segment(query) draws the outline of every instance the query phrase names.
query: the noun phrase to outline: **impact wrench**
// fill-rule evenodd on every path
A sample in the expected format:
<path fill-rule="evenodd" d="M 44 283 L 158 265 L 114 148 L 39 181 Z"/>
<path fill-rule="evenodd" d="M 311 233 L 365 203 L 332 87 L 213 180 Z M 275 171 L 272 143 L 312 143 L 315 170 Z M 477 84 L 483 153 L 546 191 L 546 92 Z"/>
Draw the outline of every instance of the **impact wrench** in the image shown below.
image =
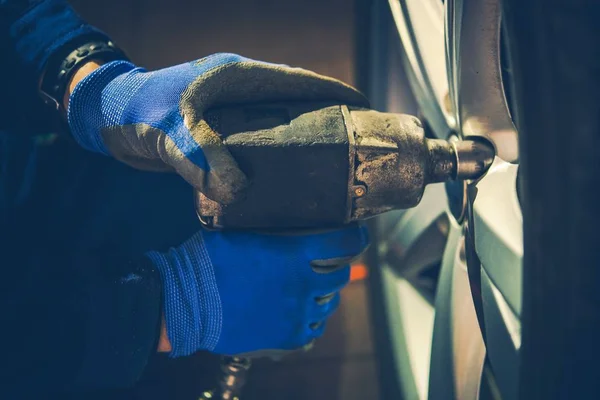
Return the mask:
<path fill-rule="evenodd" d="M 196 212 L 205 229 L 236 229 L 267 231 L 275 233 L 312 229 L 333 229 L 355 221 L 363 220 L 391 210 L 415 207 L 421 199 L 426 185 L 451 180 L 475 180 L 483 176 L 493 162 L 495 152 L 491 143 L 482 136 L 454 142 L 426 138 L 421 122 L 413 116 L 350 107 L 334 103 L 293 102 L 251 105 L 214 109 L 208 113 L 207 121 L 220 136 L 234 158 L 251 183 L 240 200 L 230 205 L 218 204 L 200 193 L 195 193 Z M 241 357 L 225 357 L 222 366 L 223 376 L 217 391 L 205 393 L 204 398 L 237 399 L 250 361 Z"/>

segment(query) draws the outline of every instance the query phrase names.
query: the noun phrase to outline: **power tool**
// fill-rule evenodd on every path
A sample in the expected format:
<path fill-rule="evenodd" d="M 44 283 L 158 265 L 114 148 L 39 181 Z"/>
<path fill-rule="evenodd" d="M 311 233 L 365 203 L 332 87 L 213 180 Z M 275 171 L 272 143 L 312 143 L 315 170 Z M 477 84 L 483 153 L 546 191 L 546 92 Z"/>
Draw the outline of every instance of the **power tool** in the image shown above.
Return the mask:
<path fill-rule="evenodd" d="M 331 229 L 378 215 L 391 210 L 415 207 L 421 199 L 427 184 L 452 180 L 474 180 L 480 178 L 492 164 L 495 154 L 493 145 L 482 136 L 459 142 L 427 138 L 421 122 L 411 115 L 386 113 L 329 102 L 290 102 L 284 103 L 258 104 L 212 109 L 205 119 L 218 134 L 251 183 L 237 203 L 221 205 L 197 191 L 195 199 L 198 216 L 205 229 L 242 229 L 285 233 L 307 229 Z M 218 387 L 213 391 L 204 393 L 201 399 L 238 400 L 251 360 L 241 357 L 223 357 Z"/>
<path fill-rule="evenodd" d="M 210 110 L 206 119 L 211 126 L 220 136 L 240 168 L 248 177 L 251 183 L 240 200 L 230 205 L 218 204 L 200 193 L 196 193 L 196 211 L 201 222 L 206 229 L 284 230 L 333 228 L 392 210 L 409 208 L 418 205 L 427 184 L 459 179 L 477 179 L 485 173 L 494 159 L 494 148 L 486 139 L 479 137 L 468 140 L 451 142 L 444 140 L 426 138 L 420 121 L 411 115 L 378 112 L 373 110 L 352 108 L 342 104 L 297 102 L 289 103 L 248 105 Z"/>

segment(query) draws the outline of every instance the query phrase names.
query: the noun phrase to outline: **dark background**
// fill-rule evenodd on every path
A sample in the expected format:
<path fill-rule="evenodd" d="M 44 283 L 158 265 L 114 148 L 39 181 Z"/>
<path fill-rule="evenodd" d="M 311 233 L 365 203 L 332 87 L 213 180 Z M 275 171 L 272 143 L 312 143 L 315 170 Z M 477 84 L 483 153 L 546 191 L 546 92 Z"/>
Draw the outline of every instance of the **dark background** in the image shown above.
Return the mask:
<path fill-rule="evenodd" d="M 262 60 L 283 63 L 306 68 L 335 77 L 349 83 L 353 82 L 353 36 L 354 4 L 353 0 L 229 0 L 217 1 L 195 0 L 75 0 L 70 3 L 89 21 L 107 32 L 139 64 L 149 68 L 157 68 L 196 59 L 217 52 L 231 52 Z"/>
<path fill-rule="evenodd" d="M 335 77 L 351 84 L 355 82 L 354 54 L 355 26 L 355 2 L 346 0 L 247 0 L 225 1 L 186 0 L 77 0 L 70 2 L 86 20 L 107 32 L 135 63 L 150 69 L 164 67 L 196 59 L 217 52 L 233 52 L 252 58 L 302 67 Z M 266 399 L 324 399 L 373 400 L 379 398 L 376 367 L 369 322 L 365 280 L 353 283 L 343 291 L 341 308 L 329 323 L 325 335 L 309 353 L 293 355 L 279 362 L 259 359 L 251 371 L 243 400 Z M 80 394 L 75 398 L 98 399 L 194 399 L 215 383 L 218 358 L 213 355 L 202 353 L 176 361 L 159 354 L 152 359 L 142 380 L 134 389 L 128 390 Z"/>

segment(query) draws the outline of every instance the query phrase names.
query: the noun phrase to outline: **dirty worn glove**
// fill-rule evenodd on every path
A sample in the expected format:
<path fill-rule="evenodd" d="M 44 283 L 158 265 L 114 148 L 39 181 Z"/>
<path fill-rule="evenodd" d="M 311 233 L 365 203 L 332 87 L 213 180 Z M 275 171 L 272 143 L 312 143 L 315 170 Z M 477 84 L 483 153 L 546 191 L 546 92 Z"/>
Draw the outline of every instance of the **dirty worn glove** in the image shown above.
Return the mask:
<path fill-rule="evenodd" d="M 339 302 L 339 291 L 349 280 L 349 262 L 363 251 L 368 242 L 366 229 L 353 225 L 342 230 L 306 235 L 281 236 L 240 232 L 223 232 L 201 231 L 180 246 L 163 253 L 153 252 L 147 254 L 161 272 L 164 289 L 164 303 L 167 333 L 172 348 L 171 357 L 184 356 L 200 350 L 206 350 L 228 355 L 236 355 L 268 350 L 290 350 L 302 347 L 323 333 L 326 319 L 335 311 Z"/>
<path fill-rule="evenodd" d="M 247 180 L 217 135 L 204 119 L 204 112 L 212 107 L 233 104 L 295 100 L 332 100 L 365 107 L 368 103 L 359 92 L 339 81 L 301 69 L 255 61 L 236 55 L 223 53 L 157 71 L 149 72 L 126 61 L 116 61 L 103 65 L 79 82 L 69 97 L 68 121 L 73 135 L 80 145 L 89 150 L 109 155 L 140 169 L 177 172 L 194 187 L 213 200 L 225 204 L 232 202 L 247 185 Z"/>

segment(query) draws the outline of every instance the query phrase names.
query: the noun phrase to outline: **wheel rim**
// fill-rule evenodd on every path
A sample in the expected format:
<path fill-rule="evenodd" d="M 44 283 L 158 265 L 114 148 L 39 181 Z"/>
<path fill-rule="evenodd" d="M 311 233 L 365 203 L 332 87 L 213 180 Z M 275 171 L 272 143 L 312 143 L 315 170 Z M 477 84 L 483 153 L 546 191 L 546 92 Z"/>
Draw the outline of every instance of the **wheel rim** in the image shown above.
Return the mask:
<path fill-rule="evenodd" d="M 409 81 L 417 102 L 436 136 L 445 138 L 455 125 L 454 117 L 448 108 L 443 105 L 447 101 L 449 90 L 446 75 L 446 60 L 444 54 L 444 4 L 439 0 L 389 0 L 389 6 L 404 49 L 405 59 L 405 68 L 410 75 Z"/>
<path fill-rule="evenodd" d="M 447 13 L 446 23 L 452 36 L 448 40 L 449 77 L 452 81 L 454 103 L 456 107 L 459 131 L 464 136 L 477 135 L 489 137 L 495 145 L 498 156 L 505 161 L 514 162 L 518 159 L 518 138 L 507 104 L 503 82 L 500 51 L 501 19 L 500 0 L 453 0 L 446 3 Z"/>
<path fill-rule="evenodd" d="M 448 198 L 439 190 L 430 203 L 424 195 L 424 202 L 411 211 L 383 217 L 388 226 L 395 225 L 394 235 L 388 235 L 388 240 L 379 253 L 389 261 L 390 243 L 397 241 L 415 243 L 429 235 L 435 219 L 430 214 L 447 216 L 450 220 L 446 245 L 439 257 L 442 262 L 435 304 L 435 329 L 431 327 L 433 343 L 429 368 L 413 371 L 413 388 L 425 379 L 437 383 L 426 390 L 419 389 L 419 398 L 448 399 L 450 391 L 462 399 L 479 398 L 479 386 L 486 355 L 491 364 L 500 391 L 505 398 L 513 398 L 516 388 L 520 327 L 522 256 L 522 218 L 516 190 L 517 162 L 518 158 L 517 133 L 512 121 L 504 92 L 500 59 L 500 13 L 499 0 L 448 0 L 444 3 L 438 0 L 389 0 L 389 6 L 402 43 L 405 57 L 404 63 L 411 87 L 419 107 L 436 137 L 446 137 L 453 128 L 462 137 L 474 135 L 485 136 L 495 144 L 498 156 L 489 172 L 477 185 L 477 198 L 470 198 L 469 221 L 474 234 L 472 242 L 477 261 L 479 299 L 484 320 L 487 354 L 470 291 L 464 258 L 460 257 L 465 239 L 462 226 L 453 219 L 447 207 Z M 406 266 L 406 258 L 394 261 L 401 267 L 398 273 L 412 282 L 415 266 Z M 411 247 L 403 245 L 404 254 L 411 253 Z M 412 323 L 406 317 L 402 326 Z M 420 219 L 421 224 L 409 223 Z M 435 27 L 427 30 L 427 25 Z"/>

